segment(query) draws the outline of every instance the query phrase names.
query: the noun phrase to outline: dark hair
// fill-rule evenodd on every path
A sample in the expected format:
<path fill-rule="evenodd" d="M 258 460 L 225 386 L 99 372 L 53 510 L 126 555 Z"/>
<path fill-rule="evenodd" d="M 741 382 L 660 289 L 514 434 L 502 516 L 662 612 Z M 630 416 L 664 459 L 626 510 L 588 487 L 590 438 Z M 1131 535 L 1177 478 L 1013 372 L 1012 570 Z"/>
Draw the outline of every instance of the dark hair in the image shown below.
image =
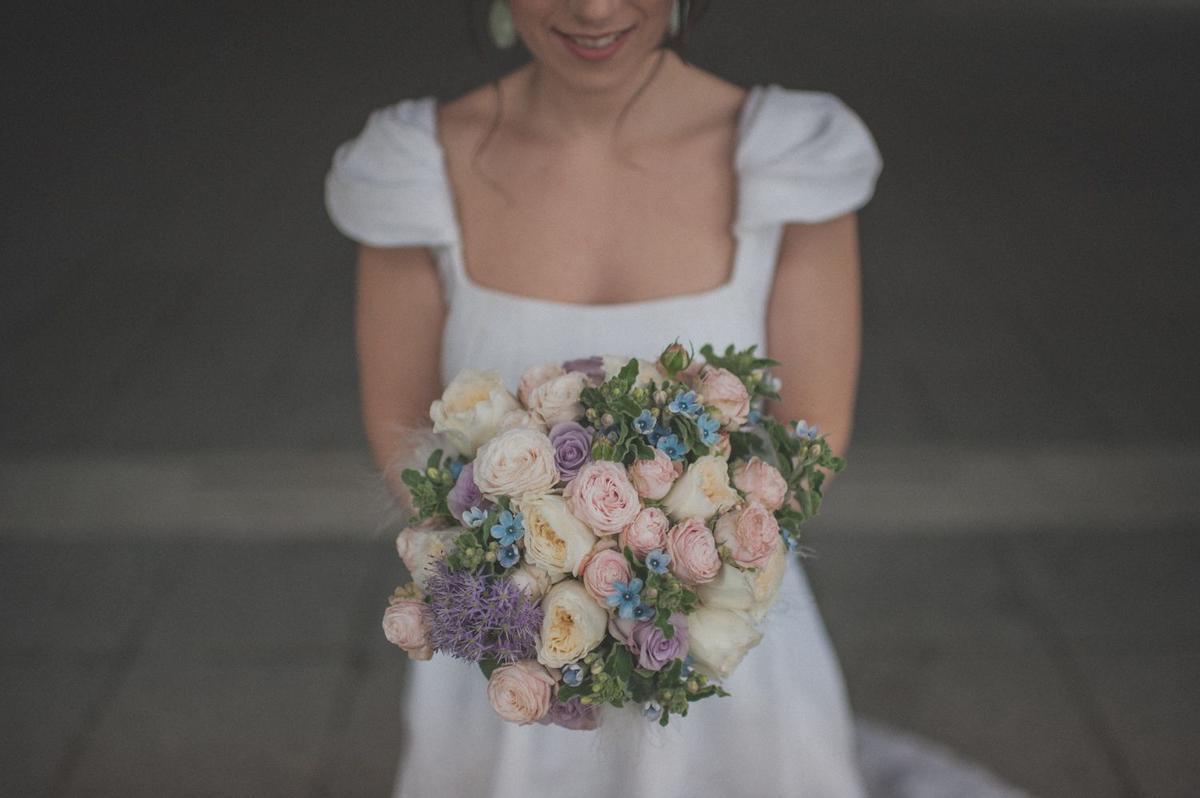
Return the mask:
<path fill-rule="evenodd" d="M 496 52 L 488 38 L 481 22 L 493 0 L 465 0 L 468 31 L 477 54 L 481 60 L 493 66 Z M 712 0 L 675 0 L 682 3 L 687 10 L 678 33 L 666 39 L 662 48 L 674 50 L 686 63 L 686 47 L 689 34 L 709 8 Z M 491 78 L 497 100 L 496 111 L 489 130 L 476 147 L 472 156 L 472 164 L 494 188 L 503 193 L 503 189 L 478 168 L 477 162 L 481 153 L 499 127 L 503 117 L 502 94 L 500 90 L 499 77 Z M 632 105 L 657 74 L 662 62 L 661 56 L 647 77 L 637 89 L 618 115 L 617 124 L 619 128 Z"/>

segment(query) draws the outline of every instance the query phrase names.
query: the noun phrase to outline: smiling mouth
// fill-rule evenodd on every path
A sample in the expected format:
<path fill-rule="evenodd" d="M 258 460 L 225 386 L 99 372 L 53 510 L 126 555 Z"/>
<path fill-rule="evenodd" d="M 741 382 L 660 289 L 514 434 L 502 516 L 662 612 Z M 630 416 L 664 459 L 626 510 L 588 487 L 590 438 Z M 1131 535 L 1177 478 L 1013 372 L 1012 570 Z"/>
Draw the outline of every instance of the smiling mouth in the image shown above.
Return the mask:
<path fill-rule="evenodd" d="M 610 45 L 622 36 L 632 30 L 634 26 L 620 30 L 598 36 L 587 36 L 568 33 L 555 29 L 555 32 L 584 48 L 597 49 L 601 49 Z"/>

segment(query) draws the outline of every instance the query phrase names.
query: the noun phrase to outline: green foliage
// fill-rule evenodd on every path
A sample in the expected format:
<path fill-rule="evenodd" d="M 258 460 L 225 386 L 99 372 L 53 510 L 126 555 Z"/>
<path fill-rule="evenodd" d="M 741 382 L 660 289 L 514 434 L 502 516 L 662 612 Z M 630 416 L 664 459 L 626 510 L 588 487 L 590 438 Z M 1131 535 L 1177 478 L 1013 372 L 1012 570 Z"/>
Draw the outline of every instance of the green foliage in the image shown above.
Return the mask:
<path fill-rule="evenodd" d="M 710 365 L 728 370 L 742 380 L 752 399 L 762 398 L 776 400 L 780 398 L 778 394 L 771 386 L 767 369 L 780 363 L 769 358 L 755 356 L 756 345 L 743 350 L 736 350 L 733 345 L 728 345 L 723 355 L 717 355 L 711 344 L 705 344 L 700 350 L 706 361 Z"/>
<path fill-rule="evenodd" d="M 453 521 L 447 502 L 447 497 L 455 482 L 451 469 L 455 459 L 443 456 L 443 451 L 439 449 L 432 453 L 428 459 L 424 470 L 406 469 L 401 473 L 401 479 L 410 491 L 417 521 L 433 518 L 438 518 Z"/>

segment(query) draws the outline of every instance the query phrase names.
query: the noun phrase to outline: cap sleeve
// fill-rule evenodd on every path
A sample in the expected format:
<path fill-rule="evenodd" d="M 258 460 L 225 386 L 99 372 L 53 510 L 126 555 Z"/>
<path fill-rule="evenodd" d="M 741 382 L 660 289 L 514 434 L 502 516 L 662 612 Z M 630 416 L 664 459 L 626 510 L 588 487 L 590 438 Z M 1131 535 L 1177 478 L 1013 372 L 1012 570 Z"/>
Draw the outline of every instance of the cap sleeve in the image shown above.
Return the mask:
<path fill-rule="evenodd" d="M 752 227 L 791 222 L 820 222 L 863 207 L 872 196 L 883 162 L 872 135 L 858 115 L 833 94 L 789 89 L 771 83 L 764 89 L 739 147 L 738 162 L 742 183 L 738 215 L 741 225 Z"/>
<path fill-rule="evenodd" d="M 449 243 L 454 239 L 453 211 L 446 187 L 442 152 L 435 133 L 435 100 L 432 96 L 405 100 L 371 113 L 361 133 L 337 148 L 325 184 L 325 204 L 332 222 L 346 236 L 361 243 L 377 246 L 436 245 Z"/>

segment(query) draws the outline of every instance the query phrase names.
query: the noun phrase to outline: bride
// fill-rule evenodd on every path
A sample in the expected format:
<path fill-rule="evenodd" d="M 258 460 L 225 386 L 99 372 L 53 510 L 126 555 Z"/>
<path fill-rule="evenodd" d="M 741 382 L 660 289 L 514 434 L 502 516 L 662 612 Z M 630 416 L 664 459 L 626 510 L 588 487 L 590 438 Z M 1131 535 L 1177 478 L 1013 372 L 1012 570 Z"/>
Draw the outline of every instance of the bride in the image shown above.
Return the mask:
<path fill-rule="evenodd" d="M 778 418 L 816 421 L 838 452 L 849 445 L 859 362 L 859 264 L 856 211 L 870 199 L 883 163 L 871 135 L 855 113 L 833 95 L 768 84 L 742 88 L 686 63 L 677 51 L 708 3 L 665 0 L 491 0 L 488 28 L 496 47 L 522 43 L 533 57 L 525 66 L 443 105 L 430 96 L 405 99 L 373 113 L 359 136 L 338 149 L 327 182 L 327 207 L 337 227 L 358 243 L 357 336 L 365 427 L 380 469 L 407 453 L 401 429 L 421 424 L 443 385 L 462 368 L 498 369 L 512 390 L 526 366 L 605 353 L 653 357 L 671 340 L 750 346 L 780 361 L 785 401 L 770 409 Z M 724 684 L 734 697 L 697 703 L 685 720 L 660 731 L 633 711 L 611 713 L 599 732 L 508 724 L 490 709 L 477 668 L 443 656 L 409 667 L 402 711 L 405 745 L 396 787 L 397 796 L 710 796 L 1015 795 L 982 773 L 918 743 L 853 723 L 838 665 L 799 564 L 792 563 L 762 642 Z"/>

